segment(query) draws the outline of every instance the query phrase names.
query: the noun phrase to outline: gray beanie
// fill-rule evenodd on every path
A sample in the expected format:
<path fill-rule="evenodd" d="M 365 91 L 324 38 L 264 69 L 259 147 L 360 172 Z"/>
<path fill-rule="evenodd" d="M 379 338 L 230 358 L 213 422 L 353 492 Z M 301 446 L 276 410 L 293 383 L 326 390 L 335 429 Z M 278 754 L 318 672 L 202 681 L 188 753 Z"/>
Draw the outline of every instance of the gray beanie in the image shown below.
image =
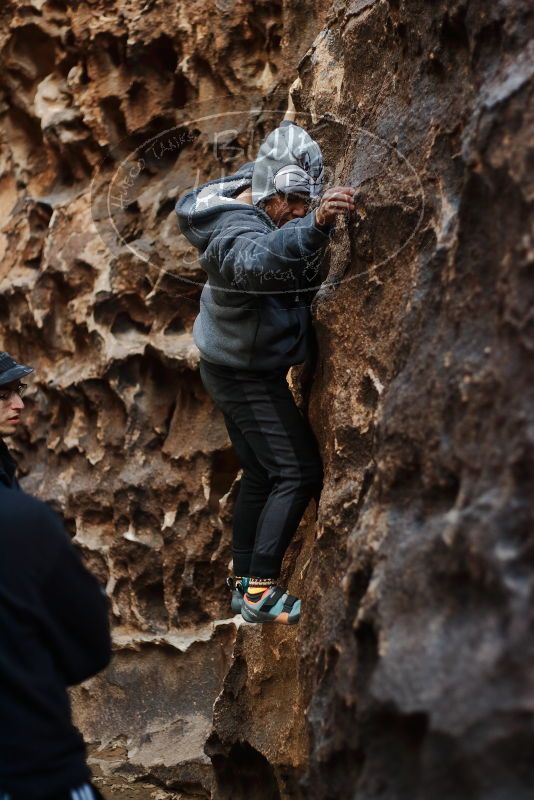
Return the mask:
<path fill-rule="evenodd" d="M 279 192 L 292 192 L 309 194 L 312 199 L 321 192 L 323 177 L 323 160 L 319 144 L 312 139 L 306 131 L 292 122 L 285 120 L 269 134 L 261 146 L 254 164 L 252 180 L 252 198 L 255 205 Z"/>

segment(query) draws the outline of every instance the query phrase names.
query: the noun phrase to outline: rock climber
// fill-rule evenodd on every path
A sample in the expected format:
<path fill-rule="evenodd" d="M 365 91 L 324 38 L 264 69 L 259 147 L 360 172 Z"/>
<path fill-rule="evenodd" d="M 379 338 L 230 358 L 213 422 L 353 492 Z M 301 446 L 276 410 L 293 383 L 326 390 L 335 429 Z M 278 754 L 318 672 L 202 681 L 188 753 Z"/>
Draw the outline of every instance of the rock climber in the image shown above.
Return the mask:
<path fill-rule="evenodd" d="M 26 387 L 20 380 L 33 372 L 33 368 L 19 364 L 8 352 L 2 351 L 0 355 L 0 482 L 9 488 L 20 489 L 16 476 L 16 464 L 3 438 L 14 434 L 21 420 L 21 413 L 24 407 L 22 396 Z"/>
<path fill-rule="evenodd" d="M 200 353 L 200 374 L 204 387 L 222 413 L 229 436 L 243 470 L 233 517 L 233 575 L 226 581 L 233 590 L 232 608 L 250 622 L 294 624 L 300 619 L 301 601 L 277 584 L 285 552 L 311 498 L 319 499 L 324 475 L 317 441 L 306 417 L 298 408 L 285 378 L 290 365 L 306 364 L 314 342 L 310 304 L 320 282 L 319 266 L 333 232 L 337 215 L 354 211 L 354 188 L 337 185 L 321 194 L 324 169 L 320 147 L 303 128 L 287 120 L 266 137 L 254 162 L 245 163 L 235 174 L 203 184 L 180 197 L 175 207 L 181 232 L 199 250 L 201 267 L 209 274 L 200 299 L 200 312 L 194 322 L 193 336 Z"/>

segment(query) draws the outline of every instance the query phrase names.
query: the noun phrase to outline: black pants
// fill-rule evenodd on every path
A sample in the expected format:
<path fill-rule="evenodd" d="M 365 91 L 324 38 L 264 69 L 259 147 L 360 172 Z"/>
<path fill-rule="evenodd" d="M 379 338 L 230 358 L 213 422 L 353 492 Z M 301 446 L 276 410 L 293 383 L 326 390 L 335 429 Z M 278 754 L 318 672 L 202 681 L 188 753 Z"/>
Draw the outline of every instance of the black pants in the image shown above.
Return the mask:
<path fill-rule="evenodd" d="M 285 552 L 311 498 L 318 503 L 323 481 L 323 469 L 317 442 L 309 424 L 296 405 L 286 380 L 287 370 L 269 371 L 236 370 L 200 359 L 200 374 L 204 387 L 223 414 L 229 436 L 243 470 L 233 518 L 233 561 L 235 575 L 268 578 L 278 578 Z"/>

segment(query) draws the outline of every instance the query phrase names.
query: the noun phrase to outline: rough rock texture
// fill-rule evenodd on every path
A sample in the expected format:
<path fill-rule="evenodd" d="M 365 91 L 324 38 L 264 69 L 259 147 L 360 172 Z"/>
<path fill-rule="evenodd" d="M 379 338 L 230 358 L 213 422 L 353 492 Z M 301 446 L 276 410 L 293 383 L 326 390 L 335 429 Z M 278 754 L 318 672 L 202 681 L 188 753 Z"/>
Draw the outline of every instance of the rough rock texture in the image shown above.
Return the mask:
<path fill-rule="evenodd" d="M 0 8 L 0 204 L 0 326 L 2 346 L 38 368 L 27 403 L 27 426 L 17 441 L 26 487 L 60 507 L 88 563 L 106 583 L 112 606 L 117 656 L 108 671 L 74 692 L 76 717 L 90 745 L 95 774 L 110 797 L 299 798 L 377 800 L 530 800 L 534 784 L 534 735 L 532 498 L 533 494 L 532 235 L 527 223 L 532 202 L 532 25 L 527 1 L 365 0 L 334 3 L 171 2 L 18 0 Z M 359 186 L 359 219 L 340 226 L 313 309 L 320 351 L 309 411 L 324 459 L 325 484 L 316 520 L 312 503 L 286 561 L 291 590 L 304 597 L 305 613 L 297 630 L 234 626 L 221 588 L 230 556 L 230 520 L 239 474 L 221 418 L 202 389 L 191 332 L 203 276 L 171 213 L 179 192 L 252 156 L 260 137 L 283 117 L 289 87 L 299 118 L 321 142 L 332 180 Z"/>
<path fill-rule="evenodd" d="M 294 9 L 279 3 L 177 2 L 18 0 L 0 6 L 0 345 L 37 368 L 27 396 L 25 428 L 16 441 L 25 486 L 60 509 L 87 562 L 105 584 L 110 599 L 116 655 L 109 670 L 73 693 L 76 720 L 90 745 L 90 760 L 99 784 L 122 797 L 127 786 L 132 797 L 165 796 L 165 788 L 187 796 L 209 797 L 212 767 L 204 748 L 212 722 L 212 707 L 230 662 L 237 627 L 231 621 L 224 581 L 230 558 L 230 522 L 239 469 L 221 418 L 204 392 L 197 370 L 198 354 L 190 336 L 204 275 L 179 232 L 173 209 L 177 196 L 195 182 L 252 156 L 262 135 L 282 118 L 297 64 L 321 26 L 321 10 L 310 5 Z"/>
<path fill-rule="evenodd" d="M 340 178 L 362 187 L 367 215 L 359 227 L 350 227 L 334 248 L 332 269 L 346 280 L 317 305 L 316 318 L 321 354 L 310 414 L 321 442 L 327 477 L 306 578 L 306 611 L 296 645 L 311 743 L 302 781 L 304 797 L 397 800 L 401 798 L 528 798 L 533 792 L 534 675 L 528 666 L 533 652 L 533 515 L 532 232 L 528 225 L 532 202 L 532 77 L 534 62 L 526 3 L 390 2 L 339 3 L 331 21 L 301 65 L 296 101 L 318 121 L 329 114 L 338 122 L 323 130 L 321 141 Z M 396 146 L 416 170 L 424 192 L 422 199 L 411 180 L 391 180 L 392 161 L 373 157 L 365 137 L 350 136 L 358 125 Z M 399 255 L 374 268 L 392 250 L 416 231 Z M 385 174 L 372 172 L 381 160 Z"/>

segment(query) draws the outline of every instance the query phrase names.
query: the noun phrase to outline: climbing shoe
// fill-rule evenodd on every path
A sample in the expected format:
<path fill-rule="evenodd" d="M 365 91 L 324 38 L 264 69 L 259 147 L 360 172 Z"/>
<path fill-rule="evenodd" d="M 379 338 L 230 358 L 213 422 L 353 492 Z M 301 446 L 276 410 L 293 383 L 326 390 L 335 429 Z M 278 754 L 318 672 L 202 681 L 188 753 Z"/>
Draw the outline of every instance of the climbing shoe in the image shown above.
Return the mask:
<path fill-rule="evenodd" d="M 232 591 L 231 604 L 231 608 L 234 614 L 239 614 L 241 610 L 244 595 L 248 588 L 249 581 L 249 577 L 242 577 L 236 578 L 229 576 L 226 580 L 226 585 Z"/>
<path fill-rule="evenodd" d="M 242 599 L 241 612 L 242 617 L 248 622 L 255 623 L 277 622 L 283 624 L 297 624 L 300 618 L 301 600 L 287 593 L 287 591 L 278 586 L 272 586 L 266 588 L 261 594 L 252 596 L 246 593 Z"/>

